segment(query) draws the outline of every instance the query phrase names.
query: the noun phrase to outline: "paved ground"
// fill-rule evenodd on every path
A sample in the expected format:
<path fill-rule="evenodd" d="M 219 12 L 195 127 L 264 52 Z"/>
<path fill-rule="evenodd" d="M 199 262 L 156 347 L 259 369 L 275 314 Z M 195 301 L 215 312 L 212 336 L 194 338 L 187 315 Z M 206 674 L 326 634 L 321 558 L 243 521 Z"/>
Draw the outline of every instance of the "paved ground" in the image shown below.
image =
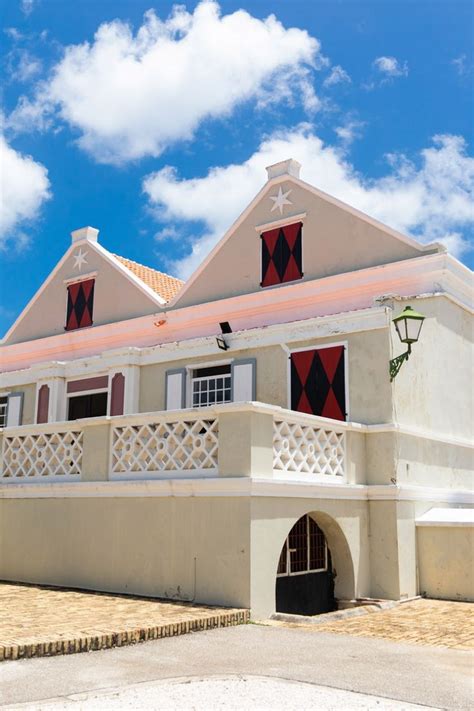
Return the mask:
<path fill-rule="evenodd" d="M 359 617 L 354 617 L 313 625 L 300 624 L 296 625 L 288 622 L 270 621 L 272 626 L 302 627 L 315 633 L 328 632 L 340 634 L 379 638 L 413 644 L 447 647 L 462 650 L 474 650 L 474 604 L 420 599 L 415 601 L 401 604 L 391 609 L 374 611 Z"/>
<path fill-rule="evenodd" d="M 375 709 L 387 711 L 429 711 L 430 707 L 392 701 L 379 697 L 305 683 L 261 677 L 243 676 L 206 679 L 183 679 L 143 683 L 107 692 L 79 694 L 26 706 L 37 711 L 67 711 L 72 708 L 87 711 L 103 711 L 125 709 L 174 709 L 185 710 L 204 709 L 208 711 L 240 711 L 244 709 L 299 711 L 303 709 L 323 709 L 327 711 L 340 711 L 344 709 L 352 711 L 371 711 Z M 25 709 L 25 704 L 9 707 Z"/>
<path fill-rule="evenodd" d="M 101 649 L 207 629 L 246 622 L 248 618 L 248 611 L 235 609 L 210 607 L 130 597 L 4 583 L 0 583 L 0 660 L 68 653 Z"/>
<path fill-rule="evenodd" d="M 469 652 L 455 649 L 399 643 L 388 640 L 280 627 L 273 627 L 250 624 L 218 629 L 148 642 L 143 644 L 83 654 L 10 661 L 0 664 L 0 705 L 29 702 L 29 708 L 40 709 L 40 702 L 59 698 L 64 705 L 70 695 L 87 693 L 84 709 L 91 709 L 87 699 L 93 699 L 97 693 L 128 694 L 130 685 L 184 677 L 197 680 L 214 675 L 222 677 L 254 676 L 303 682 L 433 707 L 471 711 L 473 704 L 471 676 L 473 658 Z M 250 704 L 242 704 L 242 708 L 251 708 Z M 206 704 L 195 708 L 208 709 Z"/>

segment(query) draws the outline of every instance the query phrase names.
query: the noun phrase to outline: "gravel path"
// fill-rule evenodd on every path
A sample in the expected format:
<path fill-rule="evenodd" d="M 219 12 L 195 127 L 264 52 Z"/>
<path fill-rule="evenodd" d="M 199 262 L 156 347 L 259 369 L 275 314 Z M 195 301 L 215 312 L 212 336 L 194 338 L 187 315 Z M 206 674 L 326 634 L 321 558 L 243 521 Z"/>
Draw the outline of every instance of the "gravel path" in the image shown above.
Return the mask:
<path fill-rule="evenodd" d="M 129 709 L 154 709 L 180 711 L 223 711 L 269 709 L 273 710 L 298 711 L 320 709 L 326 711 L 370 711 L 374 709 L 381 711 L 418 711 L 429 711 L 430 707 L 395 701 L 380 697 L 305 683 L 271 678 L 248 676 L 204 678 L 184 678 L 159 682 L 150 682 L 109 690 L 102 693 L 92 692 L 54 699 L 41 703 L 30 704 L 6 708 L 34 709 L 38 711 L 66 711 L 72 708 L 82 711 L 101 711 Z"/>

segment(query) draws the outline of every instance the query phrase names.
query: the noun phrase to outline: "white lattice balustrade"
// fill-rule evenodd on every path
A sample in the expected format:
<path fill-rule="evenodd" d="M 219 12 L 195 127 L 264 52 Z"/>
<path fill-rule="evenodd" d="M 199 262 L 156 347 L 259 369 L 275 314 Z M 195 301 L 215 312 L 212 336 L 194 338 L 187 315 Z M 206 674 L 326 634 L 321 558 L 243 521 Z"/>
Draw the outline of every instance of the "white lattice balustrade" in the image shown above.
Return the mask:
<path fill-rule="evenodd" d="M 274 427 L 273 446 L 274 470 L 279 472 L 298 473 L 319 476 L 344 476 L 345 460 L 345 432 L 329 428 L 304 424 L 287 420 L 274 419 Z"/>
<path fill-rule="evenodd" d="M 112 473 L 117 475 L 179 471 L 179 472 L 206 470 L 206 472 L 217 471 L 218 439 L 218 419 L 183 420 L 172 422 L 151 423 L 140 425 L 128 425 L 114 428 L 112 448 Z"/>
<path fill-rule="evenodd" d="M 82 431 L 69 430 L 64 432 L 44 433 L 4 436 L 2 480 L 16 480 L 21 479 L 36 480 L 48 478 L 63 478 L 76 477 L 80 480 L 83 450 Z"/>

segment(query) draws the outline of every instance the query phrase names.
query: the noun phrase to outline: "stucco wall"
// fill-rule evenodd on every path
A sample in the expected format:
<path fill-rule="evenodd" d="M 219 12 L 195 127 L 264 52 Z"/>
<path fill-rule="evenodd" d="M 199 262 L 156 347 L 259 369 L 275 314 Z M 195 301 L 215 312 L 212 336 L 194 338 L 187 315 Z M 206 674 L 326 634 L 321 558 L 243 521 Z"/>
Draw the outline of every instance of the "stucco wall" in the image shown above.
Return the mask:
<path fill-rule="evenodd" d="M 257 358 L 256 390 L 257 400 L 275 405 L 286 406 L 286 378 L 287 358 L 283 349 L 279 345 L 257 349 L 242 350 L 228 356 L 229 361 L 235 359 Z M 221 352 L 213 356 L 182 359 L 140 367 L 140 383 L 139 412 L 145 412 L 160 411 L 165 409 L 165 374 L 168 369 L 181 368 L 189 366 L 213 364 L 227 360 L 225 354 Z"/>
<path fill-rule="evenodd" d="M 422 252 L 389 235 L 384 231 L 353 215 L 328 201 L 315 195 L 303 186 L 288 181 L 279 184 L 284 192 L 291 190 L 289 197 L 293 205 L 285 210 L 284 218 L 306 212 L 303 224 L 303 241 L 302 245 L 304 280 L 310 280 L 419 256 Z M 176 306 L 185 306 L 244 293 L 261 291 L 260 256 L 261 241 L 255 226 L 280 219 L 279 213 L 270 210 L 273 204 L 269 197 L 278 193 L 279 186 L 271 186 L 268 193 L 259 202 L 196 280 L 177 302 Z"/>
<path fill-rule="evenodd" d="M 251 505 L 251 603 L 253 616 L 264 618 L 275 612 L 275 595 L 276 573 L 280 554 L 285 540 L 294 523 L 303 515 L 310 513 L 325 533 L 331 553 L 336 574 L 335 585 L 335 596 L 341 599 L 351 599 L 355 597 L 368 595 L 370 588 L 370 572 L 368 538 L 369 527 L 368 518 L 368 504 L 364 501 L 341 501 L 329 499 L 279 498 L 253 497 Z"/>
<path fill-rule="evenodd" d="M 349 419 L 368 424 L 391 421 L 391 391 L 388 373 L 388 363 L 390 354 L 388 332 L 384 329 L 348 334 L 341 334 L 336 337 L 313 339 L 288 344 L 290 350 L 312 346 L 322 346 L 346 340 L 348 347 Z M 273 346 L 227 353 L 230 359 L 255 358 L 257 362 L 256 385 L 256 397 L 258 401 L 283 407 L 289 407 L 288 394 L 288 353 L 280 346 Z M 226 358 L 221 352 L 212 357 L 202 357 L 187 359 L 181 359 L 153 365 L 142 366 L 140 370 L 140 389 L 139 408 L 140 412 L 147 412 L 163 410 L 165 405 L 165 373 L 169 369 L 220 362 Z"/>
<path fill-rule="evenodd" d="M 63 280 L 74 278 L 78 278 L 87 273 L 96 271 L 93 312 L 93 324 L 100 325 L 156 312 L 160 307 L 144 294 L 88 244 L 81 243 L 73 251 L 24 317 L 17 326 L 5 343 L 10 344 L 64 333 L 67 308 L 67 286 Z M 80 249 L 86 253 L 87 265 L 83 266 L 81 272 L 74 268 L 74 256 Z"/>
<path fill-rule="evenodd" d="M 474 319 L 468 312 L 443 296 L 410 301 L 411 306 L 425 315 L 419 341 L 414 345 L 410 359 L 402 367 L 394 382 L 394 398 L 397 420 L 400 424 L 413 426 L 427 431 L 469 439 L 473 437 L 474 412 L 472 381 L 474 358 L 473 344 L 474 332 Z M 392 329 L 395 356 L 404 349 Z M 396 305 L 394 315 L 403 310 L 405 303 Z"/>
<path fill-rule="evenodd" d="M 446 527 L 423 526 L 417 528 L 417 542 L 420 592 L 425 593 L 428 597 L 453 600 L 474 601 L 474 567 L 473 563 L 474 545 L 474 527 Z"/>
<path fill-rule="evenodd" d="M 250 557 L 249 500 L 244 498 L 175 498 L 76 498 L 0 499 L 0 579 L 30 582 L 145 595 L 245 607 L 250 605 L 249 561 Z"/>
<path fill-rule="evenodd" d="M 30 424 L 34 424 L 35 420 L 36 392 L 36 384 L 34 383 L 24 385 L 11 387 L 2 391 L 0 389 L 0 397 L 7 395 L 11 393 L 20 392 L 24 393 L 22 416 L 22 424 L 28 425 Z"/>

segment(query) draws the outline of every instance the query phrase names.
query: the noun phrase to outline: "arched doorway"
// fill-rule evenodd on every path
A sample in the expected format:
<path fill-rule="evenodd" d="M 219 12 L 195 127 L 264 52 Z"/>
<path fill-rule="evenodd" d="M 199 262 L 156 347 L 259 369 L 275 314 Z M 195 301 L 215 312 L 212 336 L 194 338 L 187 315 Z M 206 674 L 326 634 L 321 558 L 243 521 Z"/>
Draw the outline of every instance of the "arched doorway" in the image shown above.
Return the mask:
<path fill-rule="evenodd" d="M 297 521 L 290 531 L 281 551 L 277 572 L 276 589 L 276 611 L 294 614 L 307 615 L 313 615 L 336 610 L 336 604 L 334 594 L 334 579 L 331 555 L 324 533 L 311 516 L 307 513 Z"/>

